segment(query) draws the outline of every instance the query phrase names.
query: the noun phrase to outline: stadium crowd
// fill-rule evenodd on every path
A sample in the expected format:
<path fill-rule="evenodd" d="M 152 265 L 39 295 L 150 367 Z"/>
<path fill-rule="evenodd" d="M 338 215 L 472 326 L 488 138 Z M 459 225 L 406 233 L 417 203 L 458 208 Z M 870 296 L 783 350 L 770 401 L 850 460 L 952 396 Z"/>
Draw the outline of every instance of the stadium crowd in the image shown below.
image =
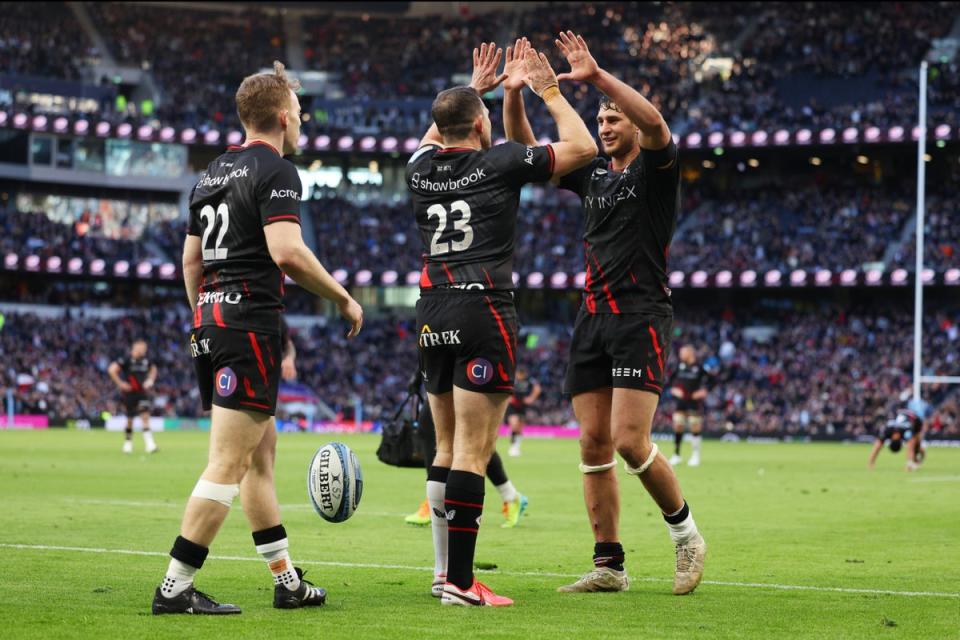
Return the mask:
<path fill-rule="evenodd" d="M 910 381 L 912 354 L 909 344 L 912 316 L 907 310 L 876 302 L 857 305 L 782 301 L 778 303 L 712 307 L 678 311 L 668 370 L 677 364 L 675 353 L 683 343 L 695 344 L 710 373 L 707 429 L 761 436 L 842 434 L 856 436 L 870 433 L 887 418 Z M 43 321 L 31 315 L 7 314 L 0 335 L 1 386 L 14 389 L 18 413 L 46 413 L 56 421 L 71 418 L 95 418 L 105 411 L 116 413 L 121 407 L 105 373 L 110 361 L 124 354 L 135 337 L 148 339 L 150 357 L 157 362 L 156 412 L 163 415 L 198 416 L 200 407 L 186 343 L 189 319 L 184 306 L 162 304 L 112 320 L 84 317 L 82 308 L 74 308 L 60 321 Z M 351 415 L 356 398 L 362 403 L 365 419 L 382 420 L 396 407 L 417 364 L 415 323 L 409 315 L 369 318 L 360 337 L 350 342 L 340 321 L 294 330 L 299 378 L 337 412 Z M 522 331 L 518 363 L 543 384 L 544 394 L 533 409 L 530 424 L 574 425 L 569 403 L 561 393 L 570 327 L 547 324 L 535 327 L 540 340 L 527 341 Z M 941 376 L 960 373 L 960 309 L 954 306 L 931 313 L 925 326 L 925 366 Z M 960 394 L 947 387 L 927 387 L 928 399 L 937 409 L 930 422 L 941 435 L 960 435 L 957 406 Z M 666 432 L 674 401 L 666 396 L 656 424 Z"/>
<path fill-rule="evenodd" d="M 683 271 L 758 270 L 829 269 L 835 271 L 876 263 L 913 268 L 913 239 L 902 240 L 914 214 L 915 194 L 892 182 L 878 185 L 826 179 L 820 175 L 771 184 L 750 184 L 728 188 L 703 182 L 683 187 L 678 230 L 670 250 L 669 268 Z M 405 200 L 364 199 L 339 195 L 304 201 L 303 214 L 312 218 L 318 255 L 329 269 L 409 272 L 421 268 L 421 246 L 409 205 Z M 100 231 L 95 214 L 83 215 L 72 225 L 54 222 L 41 212 L 21 212 L 10 204 L 0 208 L 0 253 L 27 251 L 45 257 L 50 256 L 136 260 L 153 259 L 180 261 L 185 223 L 181 221 L 121 222 L 122 236 L 111 240 Z M 554 188 L 534 188 L 523 198 L 518 219 L 515 268 L 519 274 L 564 272 L 577 273 L 583 270 L 580 206 L 576 199 Z M 936 185 L 927 201 L 927 266 L 941 270 L 960 266 L 960 239 L 956 231 L 958 199 L 949 185 Z"/>
<path fill-rule="evenodd" d="M 957 3 L 725 3 L 676 3 L 650 4 L 612 2 L 552 5 L 549 12 L 521 9 L 511 14 L 408 17 L 365 15 L 303 14 L 301 46 L 307 68 L 329 73 L 331 101 L 305 99 L 307 134 L 361 131 L 417 136 L 424 130 L 425 106 L 436 93 L 469 71 L 470 49 L 480 42 L 525 35 L 559 61 L 552 42 L 561 27 L 583 33 L 601 63 L 656 102 L 678 134 L 694 130 L 750 130 L 788 126 L 828 127 L 907 124 L 916 121 L 916 67 L 936 39 L 945 36 L 960 13 Z M 239 126 L 232 102 L 233 89 L 245 75 L 287 57 L 287 37 L 283 17 L 274 10 L 227 11 L 193 7 L 177 9 L 130 3 L 91 3 L 84 6 L 117 62 L 149 71 L 161 92 L 155 109 L 145 117 L 162 123 L 199 128 Z M 40 31 L 29 6 L 8 5 L 0 19 L 0 71 L 10 74 L 77 79 L 86 60 L 98 58 L 72 13 L 61 3 L 43 3 L 48 17 Z M 956 101 L 960 79 L 955 62 L 936 64 L 931 74 L 931 116 L 957 125 Z M 590 119 L 598 97 L 584 85 L 567 91 L 575 107 Z M 537 100 L 527 100 L 534 129 L 540 136 L 552 133 L 551 120 Z M 115 120 L 136 115 L 127 111 L 115 113 L 110 106 L 103 115 Z M 500 120 L 494 96 L 493 118 Z M 411 110 L 411 99 L 422 100 Z"/>
<path fill-rule="evenodd" d="M 15 253 L 24 255 L 33 254 L 45 258 L 55 256 L 65 259 L 79 257 L 87 261 L 95 259 L 136 261 L 155 259 L 173 259 L 178 261 L 182 249 L 184 225 L 183 221 L 163 221 L 151 220 L 144 224 L 138 225 L 129 220 L 121 221 L 117 238 L 104 234 L 100 218 L 95 211 L 86 211 L 71 223 L 56 222 L 43 211 L 21 211 L 9 201 L 4 205 L 0 205 L 0 254 Z"/>

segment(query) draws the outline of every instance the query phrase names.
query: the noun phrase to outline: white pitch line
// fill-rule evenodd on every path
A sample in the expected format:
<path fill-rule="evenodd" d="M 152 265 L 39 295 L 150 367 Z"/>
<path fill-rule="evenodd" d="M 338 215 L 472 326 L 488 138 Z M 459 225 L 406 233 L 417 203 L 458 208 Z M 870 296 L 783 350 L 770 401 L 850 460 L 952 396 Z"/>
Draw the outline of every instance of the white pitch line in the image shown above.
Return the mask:
<path fill-rule="evenodd" d="M 917 477 L 911 478 L 907 481 L 914 483 L 931 482 L 960 482 L 960 476 L 930 476 L 926 477 Z"/>
<path fill-rule="evenodd" d="M 113 499 L 74 498 L 63 497 L 62 501 L 73 504 L 84 504 L 141 508 L 172 508 L 181 510 L 185 507 L 186 501 L 180 502 L 152 501 L 144 501 Z M 313 506 L 306 503 L 279 504 L 281 511 L 313 511 Z M 401 518 L 408 514 L 403 513 L 383 512 L 364 510 L 356 513 L 355 515 L 363 515 L 375 517 L 394 517 Z"/>
<path fill-rule="evenodd" d="M 854 594 L 886 595 L 908 597 L 923 597 L 960 598 L 960 593 L 942 592 L 924 592 L 813 586 L 764 583 L 751 583 L 704 580 L 701 584 L 719 586 L 796 591 L 828 592 Z M 0 548 L 39 551 L 61 551 L 158 557 L 168 557 L 167 552 L 65 546 L 0 543 Z M 431 567 L 404 565 L 303 560 L 298 559 L 298 564 L 346 568 L 385 569 L 425 572 L 433 572 Z M 544 572 L 522 572 L 477 570 L 486 573 L 496 573 L 510 576 L 572 578 L 580 577 L 580 574 L 571 574 Z M 219 556 L 208 556 L 212 560 L 262 562 L 259 558 L 244 556 Z M 672 582 L 665 578 L 641 577 L 632 580 L 642 582 Z"/>

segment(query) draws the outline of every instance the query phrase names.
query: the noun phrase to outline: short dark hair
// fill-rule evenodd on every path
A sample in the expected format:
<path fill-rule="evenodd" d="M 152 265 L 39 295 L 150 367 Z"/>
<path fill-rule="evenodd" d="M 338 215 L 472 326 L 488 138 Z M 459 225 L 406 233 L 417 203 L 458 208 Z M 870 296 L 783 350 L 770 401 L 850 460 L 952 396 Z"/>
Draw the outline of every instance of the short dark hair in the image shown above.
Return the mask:
<path fill-rule="evenodd" d="M 432 105 L 432 117 L 441 135 L 445 138 L 457 140 L 467 138 L 473 129 L 474 119 L 483 113 L 483 103 L 479 95 L 473 88 L 465 86 L 458 86 L 439 92 Z"/>
<path fill-rule="evenodd" d="M 598 108 L 602 110 L 607 109 L 623 113 L 618 105 L 608 97 L 604 95 L 599 100 Z"/>

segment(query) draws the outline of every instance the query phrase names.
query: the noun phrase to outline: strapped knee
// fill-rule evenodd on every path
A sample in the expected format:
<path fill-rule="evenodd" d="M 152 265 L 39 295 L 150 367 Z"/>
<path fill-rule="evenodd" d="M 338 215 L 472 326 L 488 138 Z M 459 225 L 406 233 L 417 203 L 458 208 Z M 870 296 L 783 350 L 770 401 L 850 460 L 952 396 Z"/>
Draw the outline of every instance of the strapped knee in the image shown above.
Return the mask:
<path fill-rule="evenodd" d="M 625 463 L 625 469 L 628 474 L 639 476 L 647 470 L 653 463 L 659 452 L 657 445 L 653 443 L 650 453 L 644 462 L 640 467 L 634 468 Z"/>
<path fill-rule="evenodd" d="M 240 491 L 240 484 L 235 484 L 227 485 L 214 483 L 203 479 L 199 479 L 190 496 L 211 500 L 230 508 L 234 500 L 238 495 Z"/>
<path fill-rule="evenodd" d="M 593 466 L 585 464 L 581 462 L 579 466 L 580 471 L 585 474 L 601 473 L 617 466 L 616 459 L 610 462 L 605 464 Z"/>

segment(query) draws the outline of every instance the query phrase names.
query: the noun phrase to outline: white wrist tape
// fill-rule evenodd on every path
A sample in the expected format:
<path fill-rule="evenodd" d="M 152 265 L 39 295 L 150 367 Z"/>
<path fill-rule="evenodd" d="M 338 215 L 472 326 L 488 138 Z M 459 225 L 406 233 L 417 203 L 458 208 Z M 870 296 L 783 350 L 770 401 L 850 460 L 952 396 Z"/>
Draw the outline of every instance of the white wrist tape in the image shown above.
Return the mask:
<path fill-rule="evenodd" d="M 203 479 L 199 479 L 190 496 L 212 500 L 230 508 L 234 500 L 238 495 L 240 491 L 239 484 L 226 485 L 214 483 Z"/>
<path fill-rule="evenodd" d="M 625 463 L 625 469 L 628 474 L 635 475 L 639 475 L 645 472 L 653 463 L 659 452 L 657 445 L 653 443 L 650 453 L 642 465 L 638 468 L 634 468 Z"/>
<path fill-rule="evenodd" d="M 600 465 L 592 466 L 581 463 L 579 465 L 580 471 L 585 474 L 600 473 L 616 467 L 617 464 L 616 459 L 608 463 Z"/>

